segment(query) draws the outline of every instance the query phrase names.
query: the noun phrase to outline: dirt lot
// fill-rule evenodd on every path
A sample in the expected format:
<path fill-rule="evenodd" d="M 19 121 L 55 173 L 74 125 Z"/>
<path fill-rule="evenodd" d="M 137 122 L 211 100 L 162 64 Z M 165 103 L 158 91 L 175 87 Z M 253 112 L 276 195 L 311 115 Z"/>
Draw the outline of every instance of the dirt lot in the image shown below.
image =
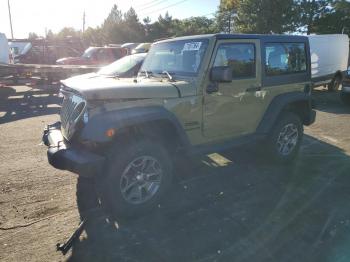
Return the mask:
<path fill-rule="evenodd" d="M 331 94 L 321 90 L 315 91 L 316 104 L 318 109 L 317 122 L 306 131 L 300 156 L 295 166 L 289 167 L 268 165 L 258 160 L 250 150 L 236 149 L 220 155 L 216 154 L 197 160 L 180 174 L 167 198 L 156 211 L 140 219 L 110 223 L 102 212 L 97 212 L 80 241 L 66 257 L 55 251 L 55 243 L 64 241 L 80 221 L 76 203 L 76 177 L 70 173 L 56 170 L 48 165 L 45 147 L 40 144 L 43 125 L 57 121 L 60 98 L 46 91 L 20 86 L 0 88 L 0 261 L 225 261 L 320 261 L 341 262 L 350 260 L 350 109 L 342 105 L 335 93 Z"/>

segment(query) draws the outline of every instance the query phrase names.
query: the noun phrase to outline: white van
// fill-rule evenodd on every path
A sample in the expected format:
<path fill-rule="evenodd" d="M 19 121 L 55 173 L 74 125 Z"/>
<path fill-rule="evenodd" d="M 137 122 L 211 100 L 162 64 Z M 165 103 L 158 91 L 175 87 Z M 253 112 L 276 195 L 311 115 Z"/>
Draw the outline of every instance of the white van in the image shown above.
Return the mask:
<path fill-rule="evenodd" d="M 5 34 L 1 33 L 0 34 L 0 63 L 6 63 L 6 64 L 10 63 L 10 50 L 9 48 L 8 41 Z"/>
<path fill-rule="evenodd" d="M 327 85 L 329 91 L 337 90 L 342 82 L 343 78 L 348 66 L 349 48 L 349 39 L 347 35 L 341 34 L 331 34 L 327 35 L 309 35 L 310 52 L 311 58 L 311 68 L 312 80 L 315 87 L 323 85 Z"/>

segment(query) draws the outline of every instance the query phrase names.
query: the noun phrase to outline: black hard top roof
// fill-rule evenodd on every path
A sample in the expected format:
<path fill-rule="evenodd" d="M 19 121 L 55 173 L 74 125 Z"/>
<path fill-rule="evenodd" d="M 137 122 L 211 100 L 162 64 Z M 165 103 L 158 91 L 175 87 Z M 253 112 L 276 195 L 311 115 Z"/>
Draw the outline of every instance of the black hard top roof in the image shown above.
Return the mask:
<path fill-rule="evenodd" d="M 305 36 L 297 35 L 288 35 L 270 34 L 271 35 L 264 34 L 216 34 L 214 35 L 218 40 L 225 39 L 259 39 L 265 41 L 265 42 L 269 41 L 306 41 L 309 39 Z"/>
<path fill-rule="evenodd" d="M 225 34 L 220 33 L 216 34 L 210 34 L 196 35 L 184 36 L 172 38 L 170 38 L 158 41 L 157 43 L 181 40 L 193 40 L 197 39 L 214 38 L 217 40 L 234 39 L 258 39 L 262 41 L 263 42 L 308 42 L 308 38 L 305 36 L 298 35 L 294 35 L 264 34 Z"/>

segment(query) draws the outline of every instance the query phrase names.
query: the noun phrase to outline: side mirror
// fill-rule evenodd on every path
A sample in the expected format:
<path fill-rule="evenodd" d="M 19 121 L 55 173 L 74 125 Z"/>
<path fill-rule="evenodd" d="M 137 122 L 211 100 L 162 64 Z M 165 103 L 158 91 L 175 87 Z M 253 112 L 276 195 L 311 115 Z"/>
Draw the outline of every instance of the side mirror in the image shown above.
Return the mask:
<path fill-rule="evenodd" d="M 350 78 L 350 65 L 347 70 L 347 76 L 349 76 Z"/>
<path fill-rule="evenodd" d="M 214 67 L 211 69 L 210 80 L 214 82 L 231 82 L 233 78 L 231 68 L 226 66 L 217 66 L 219 67 Z"/>

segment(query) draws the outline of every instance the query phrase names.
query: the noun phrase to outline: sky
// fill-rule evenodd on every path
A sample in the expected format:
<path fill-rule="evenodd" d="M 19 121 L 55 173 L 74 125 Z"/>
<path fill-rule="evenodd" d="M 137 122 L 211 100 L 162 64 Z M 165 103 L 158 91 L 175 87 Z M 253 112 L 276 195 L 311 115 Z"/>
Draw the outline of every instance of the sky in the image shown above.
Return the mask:
<path fill-rule="evenodd" d="M 129 0 L 125 1 L 107 0 L 47 0 L 10 0 L 14 38 L 27 38 L 30 31 L 45 37 L 45 30 L 51 29 L 55 34 L 64 27 L 72 27 L 81 31 L 84 9 L 86 14 L 86 27 L 95 27 L 102 24 L 104 20 L 108 15 L 113 5 L 116 4 L 125 13 L 131 6 L 136 10 L 141 22 L 144 17 L 149 16 L 152 22 L 156 21 L 160 14 L 164 15 L 167 10 L 173 18 L 183 19 L 188 17 L 205 15 L 209 18 L 213 17 L 213 13 L 217 10 L 220 0 Z M 0 0 L 0 32 L 6 34 L 7 38 L 11 38 L 7 0 Z"/>

